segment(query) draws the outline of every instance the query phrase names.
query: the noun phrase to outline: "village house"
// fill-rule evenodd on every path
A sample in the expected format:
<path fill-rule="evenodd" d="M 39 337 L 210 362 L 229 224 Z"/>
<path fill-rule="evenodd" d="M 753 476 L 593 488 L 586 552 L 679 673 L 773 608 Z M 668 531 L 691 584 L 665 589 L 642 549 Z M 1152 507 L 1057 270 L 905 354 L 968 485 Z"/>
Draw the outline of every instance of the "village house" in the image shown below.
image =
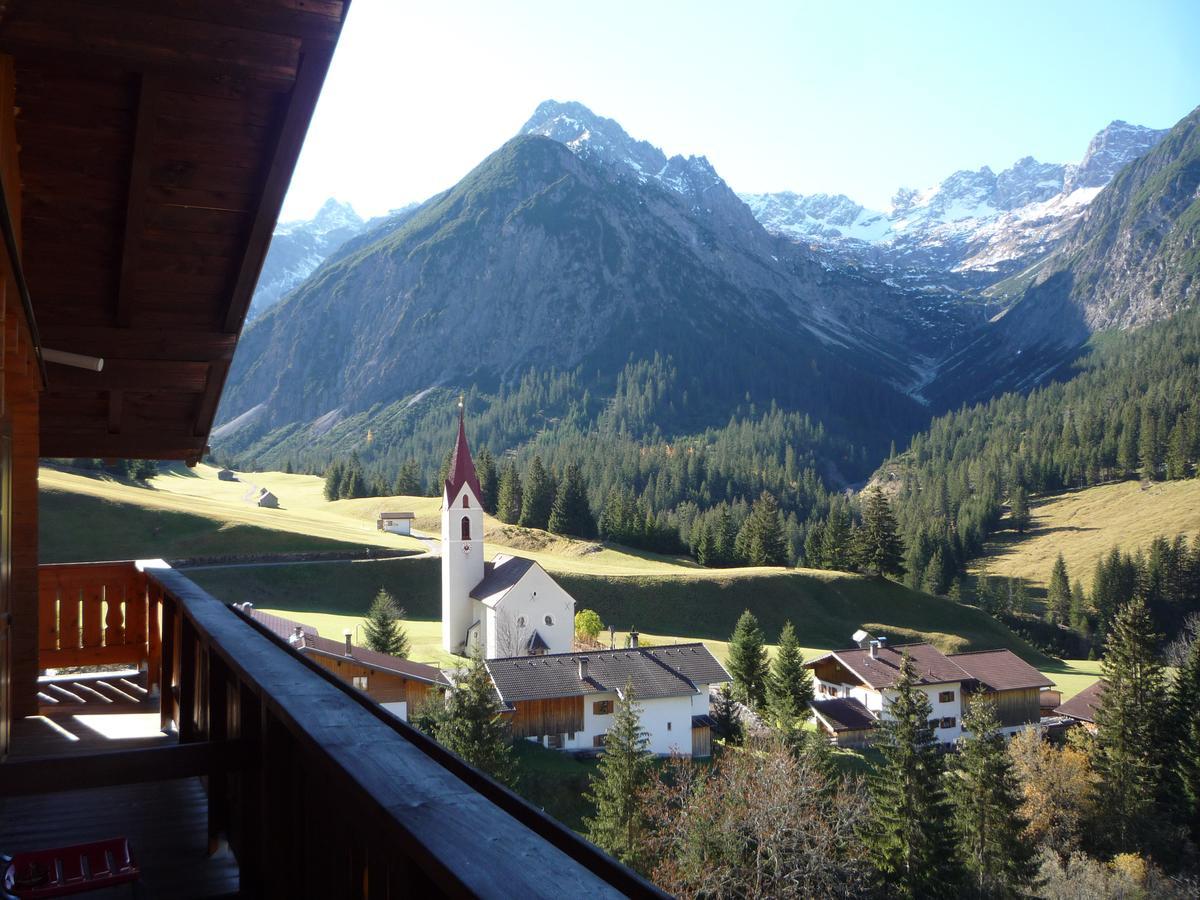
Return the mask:
<path fill-rule="evenodd" d="M 931 722 L 937 742 L 950 744 L 963 734 L 962 721 L 968 703 L 979 696 L 995 703 L 1002 733 L 1011 735 L 1025 728 L 1038 726 L 1041 719 L 1040 691 L 1054 686 L 1052 681 L 1007 649 L 945 654 L 927 642 L 890 646 L 884 638 L 875 639 L 861 630 L 854 635 L 858 647 L 828 653 L 805 664 L 813 671 L 815 699 L 809 705 L 816 723 L 839 746 L 864 746 L 873 742 L 876 726 L 897 694 L 894 689 L 903 655 L 908 655 L 916 666 L 918 686 L 927 694 L 932 709 Z"/>
<path fill-rule="evenodd" d="M 377 520 L 377 530 L 404 535 L 412 535 L 412 522 L 415 514 L 411 512 L 379 512 Z"/>
<path fill-rule="evenodd" d="M 1054 715 L 1061 717 L 1070 725 L 1082 725 L 1088 732 L 1092 733 L 1096 732 L 1095 713 L 1107 685 L 1101 678 L 1067 701 L 1063 703 L 1054 710 Z"/>
<path fill-rule="evenodd" d="M 443 646 L 448 652 L 462 654 L 479 649 L 486 658 L 570 652 L 573 648 L 575 600 L 534 560 L 499 553 L 491 562 L 484 562 L 482 493 L 470 453 L 460 404 L 459 430 L 444 488 L 441 525 L 442 619 Z"/>
<path fill-rule="evenodd" d="M 404 721 L 408 721 L 409 713 L 433 696 L 441 693 L 450 687 L 450 683 L 439 668 L 354 645 L 348 633 L 341 642 L 321 636 L 315 627 L 256 610 L 249 602 L 235 607 L 281 639 L 286 641 L 293 650 L 312 659 Z"/>
<path fill-rule="evenodd" d="M 710 686 L 730 681 L 729 674 L 702 643 L 691 643 L 658 647 L 632 647 L 625 649 L 488 659 L 485 664 L 511 722 L 513 737 L 531 740 L 553 749 L 592 752 L 600 750 L 612 725 L 617 701 L 624 697 L 629 686 L 641 711 L 641 726 L 647 733 L 650 753 L 703 757 L 710 756 L 713 720 L 709 717 Z"/>

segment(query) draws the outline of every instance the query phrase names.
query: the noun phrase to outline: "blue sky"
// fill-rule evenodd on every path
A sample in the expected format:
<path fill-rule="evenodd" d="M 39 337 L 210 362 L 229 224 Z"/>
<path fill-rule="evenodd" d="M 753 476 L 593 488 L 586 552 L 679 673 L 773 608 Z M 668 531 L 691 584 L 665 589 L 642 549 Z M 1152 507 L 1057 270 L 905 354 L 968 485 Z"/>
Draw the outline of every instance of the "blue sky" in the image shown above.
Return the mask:
<path fill-rule="evenodd" d="M 705 154 L 735 191 L 839 192 L 881 208 L 899 186 L 924 187 L 961 168 L 1004 168 L 1025 154 L 1050 162 L 1076 162 L 1093 134 L 1115 118 L 1160 128 L 1172 125 L 1200 103 L 1200 2 L 1159 0 L 1128 2 L 751 2 L 653 0 L 582 3 L 546 0 L 403 2 L 399 0 L 355 0 L 287 199 L 283 218 L 309 216 L 329 195 L 351 202 L 363 214 L 376 214 L 447 188 L 519 129 L 542 99 L 578 100 L 669 153 Z"/>

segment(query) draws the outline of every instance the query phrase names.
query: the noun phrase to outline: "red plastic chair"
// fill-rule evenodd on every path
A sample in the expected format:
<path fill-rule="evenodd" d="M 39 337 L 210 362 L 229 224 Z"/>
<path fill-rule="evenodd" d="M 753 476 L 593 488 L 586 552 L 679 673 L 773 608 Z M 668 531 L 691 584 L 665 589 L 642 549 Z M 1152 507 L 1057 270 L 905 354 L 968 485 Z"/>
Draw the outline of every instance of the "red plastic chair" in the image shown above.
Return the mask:
<path fill-rule="evenodd" d="M 142 873 L 133 858 L 126 838 L 114 838 L 84 844 L 20 853 L 9 857 L 0 855 L 0 869 L 3 873 L 4 897 L 22 900 L 37 900 L 78 894 L 127 883 L 135 885 Z"/>

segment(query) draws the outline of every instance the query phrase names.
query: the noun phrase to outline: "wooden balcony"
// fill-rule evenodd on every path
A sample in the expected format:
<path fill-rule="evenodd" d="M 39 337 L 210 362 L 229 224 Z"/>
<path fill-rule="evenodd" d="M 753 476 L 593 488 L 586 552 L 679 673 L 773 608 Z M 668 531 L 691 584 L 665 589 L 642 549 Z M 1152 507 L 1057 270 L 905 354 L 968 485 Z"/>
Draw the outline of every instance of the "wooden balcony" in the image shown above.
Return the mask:
<path fill-rule="evenodd" d="M 149 896 L 388 897 L 416 894 L 472 896 L 661 896 L 652 886 L 567 829 L 374 704 L 161 562 L 41 567 L 41 668 L 104 664 L 130 667 L 110 687 L 71 675 L 62 690 L 82 701 L 87 714 L 158 718 L 127 744 L 82 733 L 87 716 L 43 680 L 38 716 L 21 721 L 14 731 L 13 752 L 0 770 L 0 844 L 14 850 L 125 834 L 142 862 Z M 77 733 L 73 742 L 58 730 Z"/>

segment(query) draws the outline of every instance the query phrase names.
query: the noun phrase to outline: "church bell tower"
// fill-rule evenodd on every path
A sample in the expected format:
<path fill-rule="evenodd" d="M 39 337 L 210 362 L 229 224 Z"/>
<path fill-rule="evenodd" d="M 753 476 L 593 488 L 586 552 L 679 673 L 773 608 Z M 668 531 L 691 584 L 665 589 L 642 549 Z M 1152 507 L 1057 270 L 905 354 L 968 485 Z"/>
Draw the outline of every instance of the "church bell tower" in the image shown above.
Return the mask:
<path fill-rule="evenodd" d="M 474 622 L 471 592 L 484 578 L 482 494 L 465 433 L 463 400 L 459 401 L 459 426 L 456 444 L 451 457 L 447 479 L 444 485 L 441 533 L 442 621 L 443 648 L 450 653 L 463 653 L 468 631 Z"/>

